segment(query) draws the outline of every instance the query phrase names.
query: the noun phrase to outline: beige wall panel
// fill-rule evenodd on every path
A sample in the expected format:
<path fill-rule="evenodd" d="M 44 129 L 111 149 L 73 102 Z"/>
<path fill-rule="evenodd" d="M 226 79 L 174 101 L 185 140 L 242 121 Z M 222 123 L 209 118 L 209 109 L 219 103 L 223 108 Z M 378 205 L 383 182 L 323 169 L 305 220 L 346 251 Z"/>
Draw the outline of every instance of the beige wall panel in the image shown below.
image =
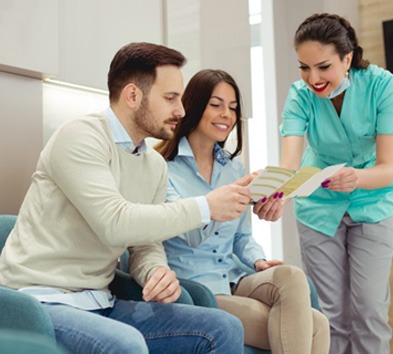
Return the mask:
<path fill-rule="evenodd" d="M 39 154 L 42 148 L 42 133 L 43 129 L 42 116 L 42 84 L 40 80 L 28 78 L 22 76 L 4 73 L 0 73 L 0 85 L 3 89 L 0 98 L 1 115 L 0 116 L 0 214 L 14 214 L 18 213 L 19 208 L 31 181 L 31 176 L 35 169 Z"/>
<path fill-rule="evenodd" d="M 151 0 L 147 1 L 127 0 L 59 0 L 59 74 L 57 78 L 64 81 L 106 90 L 107 88 L 106 78 L 111 60 L 120 47 L 134 41 L 142 41 L 158 43 L 162 43 L 163 39 L 162 32 L 162 0 Z"/>
<path fill-rule="evenodd" d="M 58 16 L 58 4 L 57 0 L 0 0 L 0 70 L 39 78 L 52 74 L 57 74 L 58 70 L 58 24 L 57 20 Z"/>
<path fill-rule="evenodd" d="M 393 19 L 393 0 L 359 0 L 360 27 L 359 38 L 360 43 L 364 50 L 364 57 L 372 63 L 385 67 L 385 56 L 383 38 L 382 22 L 386 20 Z"/>

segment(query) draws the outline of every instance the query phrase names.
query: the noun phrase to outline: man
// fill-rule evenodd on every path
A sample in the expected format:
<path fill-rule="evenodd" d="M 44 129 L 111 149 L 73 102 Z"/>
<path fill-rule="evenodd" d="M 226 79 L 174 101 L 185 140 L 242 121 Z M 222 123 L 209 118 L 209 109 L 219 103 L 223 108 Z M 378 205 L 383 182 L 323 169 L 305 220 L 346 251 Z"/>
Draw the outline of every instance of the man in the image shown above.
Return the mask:
<path fill-rule="evenodd" d="M 141 278 L 149 279 L 149 290 L 145 298 L 155 302 L 132 302 L 115 299 L 108 289 L 108 284 L 113 280 L 117 259 L 127 247 L 150 247 L 152 255 L 163 252 L 160 241 L 208 223 L 210 219 L 221 221 L 234 219 L 244 211 L 250 199 L 248 188 L 238 185 L 229 185 L 213 191 L 205 197 L 184 199 L 176 203 L 163 204 L 166 192 L 167 178 L 166 164 L 159 154 L 145 144 L 145 138 L 169 139 L 184 111 L 180 98 L 183 90 L 182 66 L 186 60 L 179 52 L 159 45 L 144 43 L 132 43 L 121 48 L 112 60 L 108 76 L 110 106 L 104 113 L 81 118 L 65 125 L 55 132 L 41 154 L 32 182 L 19 213 L 17 222 L 0 257 L 0 284 L 26 292 L 38 298 L 48 310 L 54 324 L 57 340 L 72 353 L 231 353 L 241 353 L 243 349 L 243 329 L 236 318 L 219 310 L 167 303 L 172 302 L 180 296 L 180 289 L 174 273 L 163 265 L 153 268 L 149 274 L 138 274 L 138 264 L 144 260 L 138 258 L 138 248 L 132 252 L 133 271 Z"/>

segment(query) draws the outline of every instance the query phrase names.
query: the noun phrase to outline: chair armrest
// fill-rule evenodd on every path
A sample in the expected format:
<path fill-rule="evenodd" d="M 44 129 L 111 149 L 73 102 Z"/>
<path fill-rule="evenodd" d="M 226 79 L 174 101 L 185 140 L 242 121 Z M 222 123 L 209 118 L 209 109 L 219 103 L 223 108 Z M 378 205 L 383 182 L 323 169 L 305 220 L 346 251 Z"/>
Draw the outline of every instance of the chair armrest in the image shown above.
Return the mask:
<path fill-rule="evenodd" d="M 55 337 L 54 329 L 49 315 L 45 309 L 37 299 L 29 295 L 16 290 L 0 286 L 0 301 L 1 305 L 0 314 L 0 328 L 5 329 L 12 329 L 28 331 L 45 335 L 54 339 Z"/>
<path fill-rule="evenodd" d="M 142 287 L 132 278 L 130 274 L 124 272 L 116 268 L 114 280 L 110 283 L 109 288 L 110 290 L 117 298 L 125 300 L 143 301 L 142 291 Z M 181 286 L 182 291 L 180 296 L 176 303 L 189 304 L 193 304 L 192 298 L 186 289 Z"/>
<path fill-rule="evenodd" d="M 211 307 L 218 308 L 218 304 L 214 295 L 209 288 L 202 284 L 194 281 L 183 279 L 179 279 L 181 285 L 191 296 L 194 305 L 206 307 Z"/>
<path fill-rule="evenodd" d="M 30 354 L 34 353 L 45 354 L 67 354 L 68 352 L 57 344 L 54 339 L 52 339 L 45 335 L 28 332 L 24 331 L 14 330 L 1 330 L 0 335 L 0 343 L 1 353 L 24 354 Z"/>
<path fill-rule="evenodd" d="M 251 268 L 244 264 L 237 256 L 238 255 L 232 254 L 232 257 L 237 267 L 243 271 L 244 272 L 251 274 L 255 273 L 255 269 L 253 268 Z"/>
<path fill-rule="evenodd" d="M 132 278 L 130 274 L 124 272 L 116 269 L 115 273 L 115 277 L 109 286 L 110 291 L 118 298 L 124 300 L 143 301 L 142 294 L 142 287 Z"/>
<path fill-rule="evenodd" d="M 313 308 L 317 310 L 320 310 L 319 302 L 318 297 L 317 291 L 315 285 L 311 279 L 307 276 L 307 280 L 310 288 L 310 297 L 312 309 Z"/>

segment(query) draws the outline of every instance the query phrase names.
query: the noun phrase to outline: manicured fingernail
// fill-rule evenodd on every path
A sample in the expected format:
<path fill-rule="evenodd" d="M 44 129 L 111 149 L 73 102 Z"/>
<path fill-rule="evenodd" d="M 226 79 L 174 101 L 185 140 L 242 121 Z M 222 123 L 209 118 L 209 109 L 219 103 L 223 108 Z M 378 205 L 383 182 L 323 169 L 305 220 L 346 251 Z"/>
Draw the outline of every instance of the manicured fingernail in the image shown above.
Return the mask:
<path fill-rule="evenodd" d="M 276 192 L 273 197 L 275 199 L 277 199 L 279 195 L 279 194 L 280 193 Z"/>
<path fill-rule="evenodd" d="M 266 202 L 267 198 L 268 197 L 263 197 L 261 200 L 262 203 Z"/>
<path fill-rule="evenodd" d="M 330 182 L 331 181 L 326 181 L 322 183 L 321 184 L 322 188 L 327 188 Z"/>
<path fill-rule="evenodd" d="M 279 194 L 279 198 L 282 198 L 284 196 L 284 192 L 282 192 Z"/>

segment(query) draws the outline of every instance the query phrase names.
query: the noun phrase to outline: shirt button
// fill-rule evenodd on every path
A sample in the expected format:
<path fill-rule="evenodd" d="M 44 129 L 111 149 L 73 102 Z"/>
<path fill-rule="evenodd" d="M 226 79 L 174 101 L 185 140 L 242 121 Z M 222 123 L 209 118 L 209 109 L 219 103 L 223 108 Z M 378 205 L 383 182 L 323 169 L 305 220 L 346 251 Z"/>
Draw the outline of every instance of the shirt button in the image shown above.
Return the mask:
<path fill-rule="evenodd" d="M 228 276 L 225 274 L 223 274 L 223 278 L 226 278 Z"/>
<path fill-rule="evenodd" d="M 218 259 L 218 262 L 222 262 L 222 259 Z"/>
<path fill-rule="evenodd" d="M 213 253 L 217 253 L 217 251 L 215 250 L 213 250 Z"/>
<path fill-rule="evenodd" d="M 216 235 L 219 235 L 219 232 L 217 231 L 213 233 Z"/>

